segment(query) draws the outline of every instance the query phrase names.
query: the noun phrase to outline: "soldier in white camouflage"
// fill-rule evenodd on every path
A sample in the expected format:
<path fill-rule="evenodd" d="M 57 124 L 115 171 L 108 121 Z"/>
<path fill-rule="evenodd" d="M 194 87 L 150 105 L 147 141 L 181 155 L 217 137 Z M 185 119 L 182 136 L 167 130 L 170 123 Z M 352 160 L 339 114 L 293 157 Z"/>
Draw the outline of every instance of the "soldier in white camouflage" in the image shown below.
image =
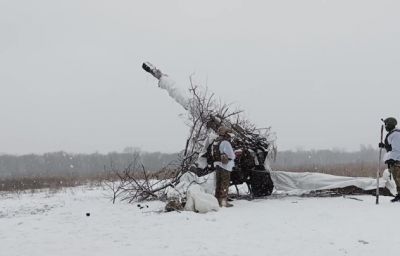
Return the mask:
<path fill-rule="evenodd" d="M 230 182 L 230 173 L 234 166 L 234 162 L 235 156 L 230 140 L 229 130 L 226 126 L 221 126 L 218 130 L 219 137 L 215 140 L 212 146 L 212 156 L 214 161 L 214 165 L 216 172 L 216 187 L 215 196 L 219 203 L 220 207 L 232 207 L 233 205 L 227 202 Z"/>
<path fill-rule="evenodd" d="M 393 202 L 400 202 L 400 130 L 396 129 L 397 121 L 394 117 L 389 117 L 384 120 L 385 128 L 388 133 L 386 136 L 384 143 L 379 143 L 379 148 L 385 148 L 387 152 L 385 163 L 387 164 L 390 171 L 393 177 L 397 187 L 397 194 L 394 199 L 390 200 Z"/>

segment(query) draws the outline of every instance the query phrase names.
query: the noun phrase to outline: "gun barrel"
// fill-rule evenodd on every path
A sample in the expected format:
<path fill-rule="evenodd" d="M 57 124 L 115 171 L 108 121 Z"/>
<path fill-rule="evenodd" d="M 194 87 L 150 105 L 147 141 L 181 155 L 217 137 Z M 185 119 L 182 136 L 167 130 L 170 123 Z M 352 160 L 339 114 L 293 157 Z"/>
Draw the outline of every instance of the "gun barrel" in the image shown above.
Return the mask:
<path fill-rule="evenodd" d="M 163 76 L 163 73 L 153 65 L 149 62 L 145 62 L 142 64 L 142 68 L 147 72 L 154 76 L 156 79 L 160 80 L 161 76 Z"/>
<path fill-rule="evenodd" d="M 171 79 L 168 75 L 164 74 L 161 70 L 157 68 L 149 62 L 145 62 L 142 64 L 142 68 L 153 76 L 158 80 L 158 87 L 162 89 L 167 91 L 169 96 L 172 98 L 187 111 L 189 108 L 190 99 L 185 93 L 182 89 L 177 86 L 176 87 L 175 81 Z"/>

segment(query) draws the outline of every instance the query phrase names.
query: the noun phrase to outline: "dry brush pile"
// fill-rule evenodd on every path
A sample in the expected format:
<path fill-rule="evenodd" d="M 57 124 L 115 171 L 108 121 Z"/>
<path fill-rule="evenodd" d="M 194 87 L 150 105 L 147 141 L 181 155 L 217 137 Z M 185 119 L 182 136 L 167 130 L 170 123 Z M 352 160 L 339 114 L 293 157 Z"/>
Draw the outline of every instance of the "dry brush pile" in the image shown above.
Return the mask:
<path fill-rule="evenodd" d="M 274 139 L 268 140 L 271 136 L 270 132 L 270 128 L 259 129 L 243 116 L 243 111 L 237 109 L 231 110 L 232 106 L 224 103 L 216 98 L 214 94 L 194 83 L 190 76 L 190 86 L 189 91 L 191 96 L 189 100 L 189 104 L 185 123 L 189 127 L 189 131 L 185 146 L 176 160 L 158 172 L 154 173 L 149 173 L 140 161 L 140 157 L 138 155 L 131 164 L 122 170 L 115 169 L 111 166 L 108 171 L 109 175 L 105 184 L 112 192 L 112 201 L 120 200 L 132 203 L 132 202 L 155 199 L 166 199 L 165 191 L 169 187 L 173 188 L 178 184 L 180 177 L 190 169 L 195 163 L 204 147 L 204 144 L 211 129 L 215 131 L 220 125 L 226 125 L 238 134 L 249 141 L 257 141 L 271 147 L 266 150 L 275 151 Z"/>

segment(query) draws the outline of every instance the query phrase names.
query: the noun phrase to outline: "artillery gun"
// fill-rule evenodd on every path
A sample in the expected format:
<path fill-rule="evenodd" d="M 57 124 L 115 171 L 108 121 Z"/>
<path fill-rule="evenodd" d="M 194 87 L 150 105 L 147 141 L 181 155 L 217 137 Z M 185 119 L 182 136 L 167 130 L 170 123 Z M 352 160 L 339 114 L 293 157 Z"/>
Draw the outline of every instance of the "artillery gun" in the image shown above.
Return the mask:
<path fill-rule="evenodd" d="M 268 158 L 276 153 L 276 148 L 274 142 L 269 140 L 266 135 L 261 133 L 261 129 L 249 128 L 245 128 L 238 123 L 234 123 L 228 119 L 221 116 L 212 111 L 202 118 L 207 121 L 207 133 L 216 133 L 218 129 L 222 125 L 229 128 L 233 136 L 231 142 L 232 146 L 235 151 L 235 165 L 231 174 L 230 185 L 237 185 L 246 183 L 250 192 L 254 197 L 258 197 L 270 195 L 274 187 L 270 174 L 269 162 Z M 143 69 L 153 75 L 159 82 L 159 87 L 168 91 L 169 95 L 176 101 L 186 110 L 190 110 L 190 99 L 186 98 L 173 83 L 166 81 L 168 77 L 158 69 L 150 63 L 146 62 L 142 66 Z M 213 140 L 212 136 L 209 136 L 202 146 L 203 150 L 197 154 L 199 160 L 205 160 L 206 164 L 197 164 L 191 167 L 190 171 L 194 172 L 199 176 L 205 175 L 214 171 L 211 149 Z"/>

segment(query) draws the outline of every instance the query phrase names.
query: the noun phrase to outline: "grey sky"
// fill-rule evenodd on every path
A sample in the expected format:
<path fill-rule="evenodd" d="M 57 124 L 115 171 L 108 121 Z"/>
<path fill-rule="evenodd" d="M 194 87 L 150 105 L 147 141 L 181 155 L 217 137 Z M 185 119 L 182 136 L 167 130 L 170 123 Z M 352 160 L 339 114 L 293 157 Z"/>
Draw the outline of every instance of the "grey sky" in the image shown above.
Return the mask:
<path fill-rule="evenodd" d="M 338 148 L 350 150 L 358 149 L 361 144 L 378 144 L 380 117 L 393 116 L 400 119 L 400 1 L 341 0 L 245 1 L 234 0 L 214 1 L 209 0 L 195 1 L 184 0 L 152 1 L 115 0 L 111 1 L 87 0 L 55 1 L 51 0 L 0 0 L 0 152 L 23 154 L 65 150 L 69 152 L 98 152 L 120 151 L 127 146 L 135 146 L 150 151 L 174 152 L 183 148 L 188 131 L 179 115 L 185 111 L 156 86 L 156 81 L 140 69 L 142 61 L 150 61 L 174 78 L 182 86 L 187 88 L 189 75 L 195 71 L 197 80 L 205 84 L 224 101 L 237 103 L 258 126 L 271 126 L 278 135 L 278 149 L 294 149 L 301 147 L 308 149 Z"/>

